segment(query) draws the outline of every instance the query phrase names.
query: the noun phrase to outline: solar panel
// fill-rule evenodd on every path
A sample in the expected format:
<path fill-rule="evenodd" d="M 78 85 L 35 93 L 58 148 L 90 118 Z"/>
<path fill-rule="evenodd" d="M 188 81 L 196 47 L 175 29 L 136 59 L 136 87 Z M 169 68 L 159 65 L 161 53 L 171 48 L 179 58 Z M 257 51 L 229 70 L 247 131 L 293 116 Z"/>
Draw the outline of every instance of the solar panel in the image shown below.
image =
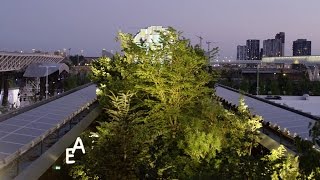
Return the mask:
<path fill-rule="evenodd" d="M 54 129 L 61 126 L 65 121 L 69 119 L 77 113 L 91 104 L 96 98 L 96 85 L 92 85 L 87 87 L 65 96 L 55 100 L 13 117 L 6 120 L 0 123 L 0 162 L 4 162 L 3 159 L 6 159 L 17 154 L 21 149 L 26 147 L 41 139 L 40 137 L 45 136 Z"/>
<path fill-rule="evenodd" d="M 315 120 L 293 112 L 267 103 L 247 96 L 242 96 L 246 104 L 250 110 L 251 113 L 259 115 L 263 117 L 264 121 L 269 122 L 273 125 L 279 126 L 282 130 L 285 128 L 290 131 L 291 134 L 296 133 L 303 138 L 312 139 L 309 135 L 309 131 L 310 129 L 309 125 L 315 123 Z M 226 100 L 230 103 L 237 105 L 239 104 L 239 99 L 241 95 L 238 93 L 219 86 L 216 86 L 216 95 Z"/>

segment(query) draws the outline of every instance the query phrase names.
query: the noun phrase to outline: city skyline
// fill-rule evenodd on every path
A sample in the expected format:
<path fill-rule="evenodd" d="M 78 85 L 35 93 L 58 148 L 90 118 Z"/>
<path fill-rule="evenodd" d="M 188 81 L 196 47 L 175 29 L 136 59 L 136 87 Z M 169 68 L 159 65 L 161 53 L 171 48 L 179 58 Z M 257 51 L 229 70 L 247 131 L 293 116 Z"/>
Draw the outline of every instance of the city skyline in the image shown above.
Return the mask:
<path fill-rule="evenodd" d="M 248 39 L 259 39 L 261 43 L 263 40 L 273 38 L 277 32 L 286 32 L 285 56 L 292 55 L 292 42 L 298 39 L 307 39 L 312 41 L 312 55 L 320 55 L 320 23 L 317 19 L 317 8 L 320 2 L 313 0 L 306 2 L 295 0 L 287 0 L 281 1 L 271 0 L 266 3 L 257 2 L 252 0 L 240 1 L 235 0 L 223 1 L 214 1 L 204 0 L 200 2 L 193 1 L 173 2 L 167 0 L 154 2 L 142 0 L 132 2 L 123 0 L 106 2 L 98 0 L 89 1 L 81 0 L 42 2 L 32 0 L 28 1 L 3 1 L 0 10 L 0 50 L 17 51 L 31 51 L 31 49 L 37 49 L 45 51 L 53 51 L 64 48 L 71 48 L 71 54 L 79 54 L 83 48 L 85 55 L 92 56 L 100 55 L 103 48 L 116 51 L 120 50 L 119 45 L 114 39 L 119 30 L 134 34 L 143 28 L 154 25 L 171 26 L 178 30 L 183 32 L 183 36 L 191 40 L 192 44 L 200 43 L 197 36 L 203 36 L 203 42 L 210 41 L 217 42 L 210 45 L 220 47 L 220 57 L 231 56 L 235 59 L 237 45 L 243 44 Z"/>

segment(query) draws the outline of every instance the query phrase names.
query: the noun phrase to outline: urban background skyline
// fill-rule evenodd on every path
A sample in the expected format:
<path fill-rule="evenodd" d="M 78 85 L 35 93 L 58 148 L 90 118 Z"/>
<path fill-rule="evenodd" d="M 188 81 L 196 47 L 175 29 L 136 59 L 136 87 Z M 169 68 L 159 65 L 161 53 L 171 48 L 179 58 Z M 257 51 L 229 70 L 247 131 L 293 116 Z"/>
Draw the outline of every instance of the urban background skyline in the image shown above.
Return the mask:
<path fill-rule="evenodd" d="M 35 48 L 47 51 L 53 51 L 64 48 L 71 49 L 71 54 L 79 54 L 82 49 L 85 55 L 92 56 L 100 55 L 102 49 L 119 51 L 119 45 L 115 40 L 116 33 L 120 30 L 134 34 L 142 28 L 154 25 L 171 26 L 180 31 L 195 44 L 199 43 L 198 35 L 203 37 L 203 48 L 206 49 L 206 41 L 218 42 L 210 46 L 220 46 L 220 57 L 231 56 L 236 57 L 237 45 L 243 44 L 248 39 L 259 39 L 262 48 L 262 41 L 271 38 L 278 32 L 286 32 L 284 55 L 292 55 L 292 42 L 298 39 L 306 39 L 312 42 L 312 55 L 320 55 L 320 23 L 317 19 L 317 8 L 320 2 L 313 0 L 307 2 L 295 0 L 285 0 L 281 1 L 271 0 L 267 3 L 257 2 L 252 0 L 240 1 L 234 0 L 224 1 L 220 0 L 216 1 L 203 0 L 199 2 L 189 1 L 182 3 L 178 1 L 151 1 L 141 0 L 137 1 L 113 0 L 108 2 L 99 0 L 88 1 L 80 0 L 42 2 L 32 0 L 28 1 L 3 1 L 0 10 L 0 50 L 17 51 L 30 51 Z"/>
<path fill-rule="evenodd" d="M 285 44 L 286 40 L 285 36 L 285 32 L 278 32 L 274 37 L 274 38 L 267 39 L 262 41 L 262 46 L 260 46 L 260 40 L 256 39 L 248 39 L 245 44 L 239 45 L 237 47 L 237 54 L 236 59 L 239 60 L 260 60 L 264 57 L 272 57 L 295 56 L 311 56 L 312 54 L 311 50 L 312 48 L 312 42 L 306 39 L 298 39 L 294 41 L 293 42 L 291 46 L 292 46 L 292 51 L 291 55 L 287 54 L 284 53 L 285 49 Z"/>

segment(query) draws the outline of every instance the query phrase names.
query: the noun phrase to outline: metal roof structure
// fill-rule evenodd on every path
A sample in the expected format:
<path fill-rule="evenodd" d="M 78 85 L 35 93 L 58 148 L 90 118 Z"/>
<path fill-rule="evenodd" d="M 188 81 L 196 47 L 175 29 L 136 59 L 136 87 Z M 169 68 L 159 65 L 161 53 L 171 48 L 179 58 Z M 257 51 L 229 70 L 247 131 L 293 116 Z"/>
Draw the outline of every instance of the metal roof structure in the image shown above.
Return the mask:
<path fill-rule="evenodd" d="M 297 135 L 304 139 L 309 140 L 313 139 L 309 136 L 309 131 L 314 124 L 316 120 L 311 118 L 277 106 L 270 103 L 264 102 L 256 98 L 250 97 L 246 95 L 242 95 L 235 91 L 219 86 L 215 87 L 216 95 L 222 98 L 232 104 L 238 105 L 240 97 L 243 97 L 247 106 L 252 114 L 255 114 L 261 116 L 265 122 L 269 122 L 271 126 L 277 126 L 283 131 L 287 131 L 290 135 L 295 136 Z"/>
<path fill-rule="evenodd" d="M 96 85 L 91 85 L 89 86 L 67 95 L 22 113 L 0 122 L 0 168 L 7 165 L 19 156 L 30 149 L 43 139 L 59 128 L 80 112 L 91 105 L 96 99 Z"/>
<path fill-rule="evenodd" d="M 32 63 L 41 62 L 45 62 L 58 63 L 60 62 L 65 58 L 61 56 L 47 54 L 27 53 L 18 53 L 4 52 L 0 52 L 0 72 L 21 70 Z"/>
<path fill-rule="evenodd" d="M 66 64 L 62 63 L 32 63 L 28 65 L 23 76 L 26 77 L 44 77 L 53 73 L 57 71 L 59 71 L 59 74 L 63 71 L 69 72 L 69 68 Z M 48 67 L 48 73 L 47 75 L 47 71 L 46 67 Z"/>

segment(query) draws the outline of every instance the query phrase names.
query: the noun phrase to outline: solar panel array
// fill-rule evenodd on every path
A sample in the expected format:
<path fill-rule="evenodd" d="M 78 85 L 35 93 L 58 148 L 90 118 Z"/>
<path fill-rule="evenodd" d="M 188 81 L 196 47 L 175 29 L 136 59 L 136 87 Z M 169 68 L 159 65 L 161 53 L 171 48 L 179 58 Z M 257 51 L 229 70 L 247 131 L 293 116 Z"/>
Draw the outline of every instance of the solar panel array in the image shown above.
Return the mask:
<path fill-rule="evenodd" d="M 93 103 L 96 99 L 96 85 L 92 85 L 87 87 L 65 96 L 35 108 L 31 110 L 18 115 L 8 119 L 0 123 L 0 164 L 5 164 L 11 160 L 16 158 L 19 154 L 25 152 L 43 139 L 50 134 L 67 122 L 74 116 Z"/>
<path fill-rule="evenodd" d="M 246 104 L 250 110 L 251 113 L 258 115 L 263 117 L 264 121 L 269 122 L 270 125 L 279 126 L 280 130 L 284 130 L 284 129 L 288 130 L 291 135 L 295 134 L 300 136 L 301 138 L 311 140 L 309 133 L 310 127 L 314 126 L 315 120 L 304 116 L 270 104 L 258 100 L 247 96 L 242 96 L 244 99 Z M 241 95 L 238 93 L 219 86 L 216 86 L 216 95 L 235 105 L 239 105 L 239 100 Z"/>

